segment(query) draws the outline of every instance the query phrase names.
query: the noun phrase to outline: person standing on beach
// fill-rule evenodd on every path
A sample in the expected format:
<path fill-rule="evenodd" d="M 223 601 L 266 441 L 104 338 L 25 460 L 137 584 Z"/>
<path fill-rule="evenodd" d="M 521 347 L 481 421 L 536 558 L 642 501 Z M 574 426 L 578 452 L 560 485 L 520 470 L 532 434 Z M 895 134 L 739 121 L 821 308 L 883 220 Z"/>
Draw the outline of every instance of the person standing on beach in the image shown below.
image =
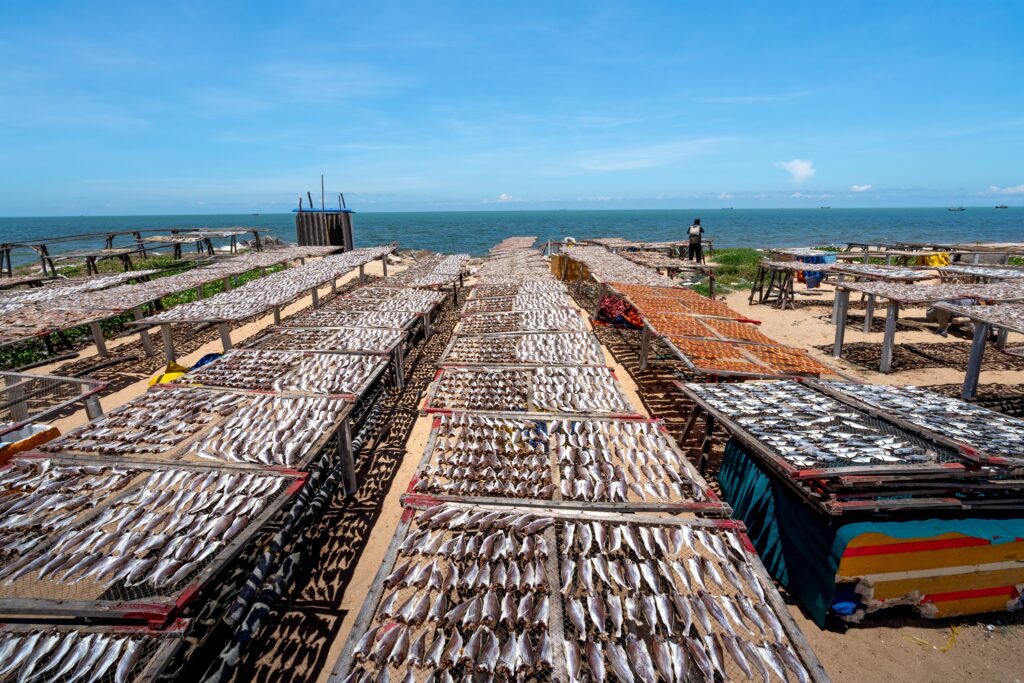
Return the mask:
<path fill-rule="evenodd" d="M 699 263 L 704 262 L 702 244 L 702 235 L 704 231 L 700 218 L 695 218 L 693 223 L 688 229 L 689 242 L 688 259 Z"/>

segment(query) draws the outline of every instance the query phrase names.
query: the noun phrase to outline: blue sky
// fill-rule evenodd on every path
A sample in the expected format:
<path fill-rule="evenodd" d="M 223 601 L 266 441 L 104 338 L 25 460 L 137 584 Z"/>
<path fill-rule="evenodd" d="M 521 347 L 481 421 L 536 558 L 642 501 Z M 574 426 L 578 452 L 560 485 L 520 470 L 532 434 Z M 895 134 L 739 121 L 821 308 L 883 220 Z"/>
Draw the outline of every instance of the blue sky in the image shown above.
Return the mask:
<path fill-rule="evenodd" d="M 558 208 L 905 206 L 1024 204 L 1024 2 L 785 3 L 327 3 L 214 2 L 132 3 L 7 2 L 0 5 L 0 215 L 268 212 L 290 210 L 300 192 L 317 187 L 320 173 L 359 210 Z"/>

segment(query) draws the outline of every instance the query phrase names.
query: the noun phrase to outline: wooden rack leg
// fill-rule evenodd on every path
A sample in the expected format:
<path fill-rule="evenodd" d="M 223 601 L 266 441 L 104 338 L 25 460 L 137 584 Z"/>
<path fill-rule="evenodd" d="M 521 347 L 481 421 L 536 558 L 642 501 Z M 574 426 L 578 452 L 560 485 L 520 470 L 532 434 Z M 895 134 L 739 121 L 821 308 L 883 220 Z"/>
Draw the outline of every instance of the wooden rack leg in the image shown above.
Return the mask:
<path fill-rule="evenodd" d="M 174 347 L 170 324 L 165 323 L 160 325 L 161 333 L 164 346 L 165 356 L 169 363 L 176 360 L 176 353 Z"/>
<path fill-rule="evenodd" d="M 867 295 L 863 332 L 866 333 L 870 333 L 874 315 L 875 303 L 875 296 L 871 294 Z"/>
<path fill-rule="evenodd" d="M 388 277 L 388 271 L 387 254 L 381 257 L 382 265 L 382 272 L 384 277 Z"/>
<path fill-rule="evenodd" d="M 274 325 L 281 325 L 281 313 L 280 306 L 273 306 Z"/>
<path fill-rule="evenodd" d="M 645 371 L 648 369 L 648 365 L 651 342 L 651 334 L 650 327 L 645 324 L 642 331 L 641 338 L 641 344 L 639 358 L 639 371 Z"/>
<path fill-rule="evenodd" d="M 1007 342 L 1008 333 L 1008 329 L 1003 328 L 998 331 L 995 343 L 997 349 L 1004 350 Z"/>
<path fill-rule="evenodd" d="M 699 463 L 699 471 L 703 474 L 707 471 L 709 456 L 712 445 L 712 439 L 714 430 L 716 425 L 714 416 L 709 413 L 706 415 L 704 437 L 701 447 L 701 453 Z"/>
<path fill-rule="evenodd" d="M 320 306 L 319 295 L 316 287 L 312 287 L 310 291 L 311 291 L 311 300 L 313 309 L 318 309 Z"/>
<path fill-rule="evenodd" d="M 227 322 L 218 323 L 218 327 L 221 339 L 223 350 L 226 353 L 232 349 L 232 344 L 230 334 L 230 328 Z"/>
<path fill-rule="evenodd" d="M 847 311 L 849 299 L 849 290 L 843 289 L 836 291 L 836 312 L 834 316 L 836 320 L 836 329 L 833 350 L 832 354 L 834 358 L 840 358 L 841 356 L 845 332 L 847 316 Z"/>
<path fill-rule="evenodd" d="M 365 268 L 364 264 L 359 264 L 359 283 L 364 285 L 366 281 Z"/>
<path fill-rule="evenodd" d="M 224 290 L 226 292 L 232 290 L 231 277 L 229 276 L 223 278 Z"/>
<path fill-rule="evenodd" d="M 401 391 L 404 387 L 404 355 L 403 342 L 398 345 L 395 349 L 393 362 L 396 381 L 396 387 Z"/>
<path fill-rule="evenodd" d="M 683 444 L 695 425 L 696 421 L 702 412 L 701 408 L 695 406 L 691 411 L 678 443 Z"/>
<path fill-rule="evenodd" d="M 890 373 L 893 359 L 896 327 L 896 322 L 898 318 L 899 304 L 895 302 L 890 302 L 887 313 L 881 357 L 880 372 L 885 373 Z"/>
<path fill-rule="evenodd" d="M 140 328 L 140 337 L 146 356 L 151 357 L 155 355 L 155 352 L 152 340 L 147 329 L 143 327 L 144 328 Z M 133 318 L 137 321 L 141 321 L 144 317 L 141 307 L 137 306 L 132 308 Z"/>
<path fill-rule="evenodd" d="M 339 428 L 336 441 L 337 447 L 337 454 L 342 468 L 345 492 L 349 496 L 354 495 L 357 490 L 357 483 L 350 424 L 347 417 Z"/>
<path fill-rule="evenodd" d="M 103 335 L 102 329 L 99 322 L 91 322 L 89 325 L 99 356 L 105 358 L 109 356 Z"/>
<path fill-rule="evenodd" d="M 976 396 L 983 359 L 989 331 L 989 325 L 985 323 L 975 322 L 972 345 L 962 391 L 962 399 L 967 400 L 973 400 Z"/>
<path fill-rule="evenodd" d="M 764 271 L 763 267 L 759 266 L 752 283 L 750 292 L 748 298 L 748 304 L 752 305 L 755 293 L 755 292 L 759 292 L 760 286 L 763 282 L 763 277 Z"/>

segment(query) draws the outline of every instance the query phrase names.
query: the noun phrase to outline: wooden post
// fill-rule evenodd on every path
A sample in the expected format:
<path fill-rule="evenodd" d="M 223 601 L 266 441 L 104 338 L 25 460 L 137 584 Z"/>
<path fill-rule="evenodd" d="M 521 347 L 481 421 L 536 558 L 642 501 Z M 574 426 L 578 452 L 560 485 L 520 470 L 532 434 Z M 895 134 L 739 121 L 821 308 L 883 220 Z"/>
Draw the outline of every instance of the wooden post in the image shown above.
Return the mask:
<path fill-rule="evenodd" d="M 834 358 L 840 358 L 844 339 L 849 298 L 849 290 L 843 289 L 836 289 L 836 310 L 834 317 L 836 320 L 836 330 L 833 350 L 832 354 Z"/>
<path fill-rule="evenodd" d="M 315 286 L 311 288 L 311 294 L 312 308 L 317 309 L 320 307 L 319 296 L 317 289 Z"/>
<path fill-rule="evenodd" d="M 837 321 L 837 313 L 839 301 L 839 292 L 838 285 L 843 282 L 845 278 L 845 274 L 839 273 L 837 277 L 836 285 L 834 289 L 834 299 L 831 318 L 831 322 L 834 326 Z"/>
<path fill-rule="evenodd" d="M 365 284 L 366 280 L 365 271 L 365 265 L 360 263 L 359 268 L 359 281 L 360 285 Z"/>
<path fill-rule="evenodd" d="M 874 315 L 875 301 L 875 296 L 872 294 L 868 294 L 867 297 L 864 322 L 863 331 L 865 333 L 870 333 Z"/>
<path fill-rule="evenodd" d="M 332 278 L 330 282 L 331 293 L 333 296 L 337 296 L 337 282 L 336 278 Z"/>
<path fill-rule="evenodd" d="M 231 277 L 226 275 L 223 279 L 224 289 L 225 292 L 232 290 Z"/>
<path fill-rule="evenodd" d="M 894 343 L 899 307 L 899 303 L 894 301 L 890 301 L 887 312 L 880 366 L 880 372 L 885 373 L 891 372 L 891 368 L 894 351 Z"/>
<path fill-rule="evenodd" d="M 145 327 L 140 327 L 140 337 L 146 356 L 151 357 L 155 355 L 155 352 L 152 341 L 148 331 Z M 144 317 L 143 312 L 140 306 L 136 306 L 132 308 L 133 318 L 137 321 L 141 321 Z"/>
<path fill-rule="evenodd" d="M 357 483 L 350 425 L 348 418 L 346 418 L 338 429 L 336 442 L 337 446 L 337 454 L 342 468 L 344 485 L 345 492 L 347 496 L 355 495 L 357 488 Z"/>
<path fill-rule="evenodd" d="M 274 324 L 279 326 L 281 323 L 281 312 L 279 306 L 275 305 L 272 310 L 273 310 Z"/>
<path fill-rule="evenodd" d="M 225 353 L 232 349 L 232 344 L 230 334 L 230 328 L 227 322 L 219 322 L 218 327 L 223 349 Z"/>
<path fill-rule="evenodd" d="M 1008 332 L 1008 328 L 1003 328 L 998 331 L 995 342 L 996 346 L 1000 351 L 1004 350 L 1007 342 Z"/>
<path fill-rule="evenodd" d="M 423 314 L 424 341 L 425 340 L 429 339 L 433 334 L 431 322 L 431 314 L 429 313 Z"/>
<path fill-rule="evenodd" d="M 397 389 L 400 391 L 404 388 L 404 351 L 403 346 L 404 342 L 400 342 L 395 348 L 393 362 Z"/>
<path fill-rule="evenodd" d="M 99 322 L 94 321 L 89 324 L 93 339 L 98 351 L 99 356 L 106 358 L 109 354 L 106 346 L 101 327 Z"/>
<path fill-rule="evenodd" d="M 648 364 L 651 341 L 651 333 L 649 325 L 645 323 L 641 335 L 641 344 L 639 358 L 639 371 L 645 371 L 648 369 Z"/>
<path fill-rule="evenodd" d="M 989 324 L 975 321 L 971 350 L 962 390 L 962 399 L 967 400 L 973 400 L 976 396 L 983 359 L 989 331 Z"/>
<path fill-rule="evenodd" d="M 715 299 L 716 295 L 716 276 L 714 270 L 709 272 L 709 294 L 711 299 Z"/>
<path fill-rule="evenodd" d="M 196 296 L 196 300 L 202 300 L 204 297 L 204 289 L 203 285 L 200 285 L 195 288 Z"/>
<path fill-rule="evenodd" d="M 387 253 L 381 257 L 382 264 L 382 268 L 383 276 L 386 277 L 388 276 L 388 272 Z"/>
<path fill-rule="evenodd" d="M 162 323 L 160 326 L 164 346 L 165 356 L 169 363 L 176 360 L 176 355 L 174 347 L 170 323 Z"/>

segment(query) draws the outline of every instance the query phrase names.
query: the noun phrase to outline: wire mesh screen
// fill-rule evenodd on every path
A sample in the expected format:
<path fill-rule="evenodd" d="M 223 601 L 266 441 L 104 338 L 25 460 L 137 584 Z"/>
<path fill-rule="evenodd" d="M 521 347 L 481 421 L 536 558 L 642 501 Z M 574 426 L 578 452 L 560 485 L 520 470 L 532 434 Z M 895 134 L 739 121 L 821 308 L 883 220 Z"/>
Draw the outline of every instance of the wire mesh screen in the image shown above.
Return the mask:
<path fill-rule="evenodd" d="M 73 401 L 84 398 L 95 391 L 101 384 L 84 380 L 3 372 L 0 375 L 0 434 L 30 422 L 45 419 L 54 412 Z"/>
<path fill-rule="evenodd" d="M 363 675 L 379 677 L 385 670 L 392 680 L 424 680 L 439 673 L 460 681 L 466 676 L 490 680 L 697 680 L 762 678 L 767 681 L 811 680 L 817 662 L 790 638 L 797 628 L 739 532 L 726 525 L 583 512 L 532 512 L 522 509 L 443 504 L 420 511 L 393 542 L 393 562 L 382 568 L 356 630 L 351 635 L 343 662 L 357 681 Z"/>
<path fill-rule="evenodd" d="M 0 526 L 0 545 L 4 550 L 4 564 L 0 566 L 0 602 L 25 599 L 56 605 L 56 611 L 74 610 L 84 604 L 148 601 L 152 603 L 171 602 L 188 586 L 211 574 L 210 567 L 221 562 L 225 553 L 256 531 L 292 492 L 293 475 L 261 471 L 220 471 L 197 468 L 88 465 L 73 465 L 61 460 L 33 459 L 17 460 L 0 474 L 4 521 Z"/>
<path fill-rule="evenodd" d="M 0 665 L 0 675 L 6 680 L 33 680 L 63 683 L 80 680 L 102 683 L 121 683 L 152 679 L 163 667 L 170 656 L 183 642 L 184 622 L 179 622 L 164 632 L 141 627 L 67 626 L 59 625 L 6 625 L 0 628 L 0 650 L 8 654 Z"/>

